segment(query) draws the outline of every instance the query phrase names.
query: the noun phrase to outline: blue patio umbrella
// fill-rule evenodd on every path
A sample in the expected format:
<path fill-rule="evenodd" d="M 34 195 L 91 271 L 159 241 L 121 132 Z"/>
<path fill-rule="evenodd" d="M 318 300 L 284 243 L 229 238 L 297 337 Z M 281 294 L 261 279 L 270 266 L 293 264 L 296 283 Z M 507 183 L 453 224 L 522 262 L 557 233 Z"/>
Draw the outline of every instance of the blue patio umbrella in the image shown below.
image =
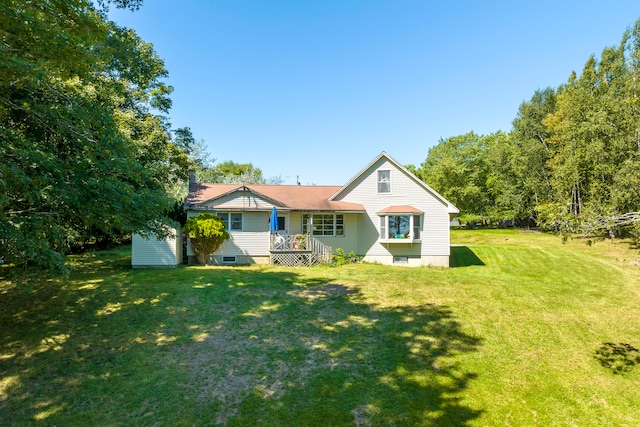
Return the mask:
<path fill-rule="evenodd" d="M 278 230 L 278 221 L 277 210 L 275 206 L 274 205 L 270 218 L 270 232 L 277 232 Z"/>

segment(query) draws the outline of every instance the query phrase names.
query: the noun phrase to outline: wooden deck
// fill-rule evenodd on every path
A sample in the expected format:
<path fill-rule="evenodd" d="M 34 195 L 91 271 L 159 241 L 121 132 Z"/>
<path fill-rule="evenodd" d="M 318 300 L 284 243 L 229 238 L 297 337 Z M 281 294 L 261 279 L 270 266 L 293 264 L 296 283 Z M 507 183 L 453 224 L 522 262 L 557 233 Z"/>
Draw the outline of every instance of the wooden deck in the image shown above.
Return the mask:
<path fill-rule="evenodd" d="M 322 264 L 331 262 L 332 249 L 310 235 L 286 235 L 272 234 L 270 241 L 270 264 L 294 267 L 299 266 L 309 266 Z"/>

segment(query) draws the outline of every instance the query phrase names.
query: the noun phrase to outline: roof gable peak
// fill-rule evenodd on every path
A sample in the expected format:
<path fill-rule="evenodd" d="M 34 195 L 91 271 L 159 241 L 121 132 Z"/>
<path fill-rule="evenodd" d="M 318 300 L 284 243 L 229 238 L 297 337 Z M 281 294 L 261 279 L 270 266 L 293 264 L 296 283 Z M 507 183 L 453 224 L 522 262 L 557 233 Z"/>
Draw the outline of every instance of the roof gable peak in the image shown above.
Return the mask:
<path fill-rule="evenodd" d="M 228 191 L 222 193 L 198 203 L 198 205 L 204 205 L 231 195 L 237 193 L 242 193 L 244 194 L 249 193 L 267 202 L 279 207 L 286 208 L 290 208 L 290 206 L 283 202 L 275 199 L 253 189 L 246 184 L 239 184 Z M 205 186 L 208 184 L 201 184 Z M 209 184 L 212 185 L 217 185 L 215 184 Z"/>
<path fill-rule="evenodd" d="M 334 200 L 342 194 L 355 182 L 364 174 L 377 163 L 384 158 L 401 172 L 402 172 L 441 202 L 447 206 L 450 213 L 458 213 L 459 211 L 456 207 L 436 191 L 407 169 L 384 151 L 383 151 L 377 156 L 341 188 L 329 198 L 330 202 Z"/>

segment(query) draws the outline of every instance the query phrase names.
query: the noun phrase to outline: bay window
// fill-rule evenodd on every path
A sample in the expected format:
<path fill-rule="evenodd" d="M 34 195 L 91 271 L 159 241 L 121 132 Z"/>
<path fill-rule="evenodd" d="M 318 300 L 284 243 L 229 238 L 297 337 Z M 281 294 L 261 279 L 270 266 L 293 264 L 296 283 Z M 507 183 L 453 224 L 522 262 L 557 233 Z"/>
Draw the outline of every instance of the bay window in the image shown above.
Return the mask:
<path fill-rule="evenodd" d="M 394 240 L 398 239 L 405 240 L 421 240 L 421 215 L 401 215 L 388 214 L 390 215 L 380 215 L 379 237 L 381 241 Z"/>

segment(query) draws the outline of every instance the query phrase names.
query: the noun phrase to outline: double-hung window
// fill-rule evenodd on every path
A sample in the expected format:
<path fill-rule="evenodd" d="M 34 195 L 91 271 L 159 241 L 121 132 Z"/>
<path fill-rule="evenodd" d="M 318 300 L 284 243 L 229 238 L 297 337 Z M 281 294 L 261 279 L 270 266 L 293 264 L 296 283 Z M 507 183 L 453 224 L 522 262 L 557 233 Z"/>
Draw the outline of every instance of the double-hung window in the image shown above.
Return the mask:
<path fill-rule="evenodd" d="M 303 234 L 310 233 L 315 236 L 344 236 L 345 231 L 344 216 L 343 214 L 305 214 L 303 217 L 303 222 L 302 227 Z"/>
<path fill-rule="evenodd" d="M 377 193 L 391 193 L 391 170 L 379 170 L 377 173 Z"/>
<path fill-rule="evenodd" d="M 221 219 L 225 226 L 228 231 L 242 231 L 243 227 L 243 220 L 242 213 L 238 212 L 230 212 L 232 213 L 224 212 L 217 212 L 216 215 Z"/>

